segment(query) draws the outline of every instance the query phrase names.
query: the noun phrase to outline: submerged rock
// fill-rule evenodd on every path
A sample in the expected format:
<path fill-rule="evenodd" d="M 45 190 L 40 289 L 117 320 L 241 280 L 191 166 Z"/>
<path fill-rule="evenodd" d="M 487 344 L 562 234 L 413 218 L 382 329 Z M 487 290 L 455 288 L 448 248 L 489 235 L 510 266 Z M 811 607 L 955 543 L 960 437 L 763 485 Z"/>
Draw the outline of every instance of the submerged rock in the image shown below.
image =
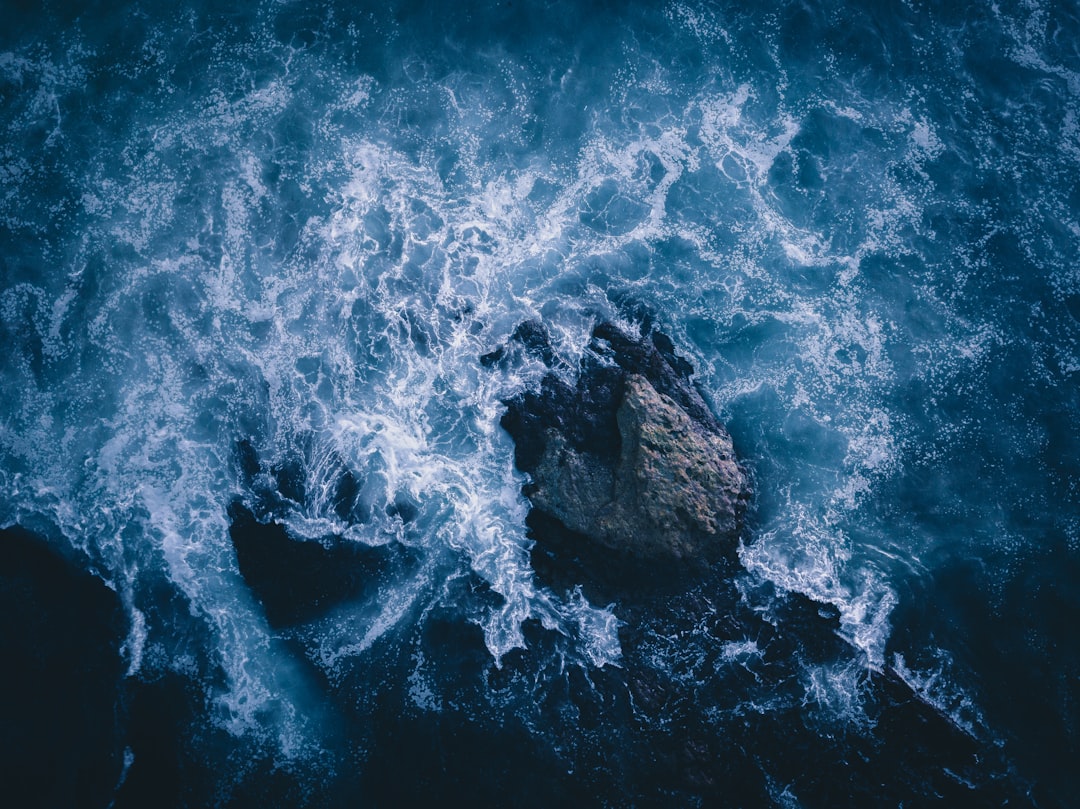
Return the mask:
<path fill-rule="evenodd" d="M 612 551 L 643 561 L 669 560 L 696 564 L 734 555 L 749 495 L 745 474 L 735 460 L 731 439 L 692 384 L 690 364 L 675 354 L 671 342 L 657 331 L 636 339 L 605 323 L 597 327 L 573 388 L 553 370 L 542 381 L 539 391 L 525 393 L 510 401 L 501 424 L 515 440 L 517 466 L 533 478 L 524 491 L 535 509 L 577 534 Z M 528 330 L 534 351 L 536 328 Z"/>
<path fill-rule="evenodd" d="M 319 455 L 314 464 L 302 453 L 275 464 L 264 462 L 250 439 L 242 439 L 236 444 L 237 467 L 249 495 L 228 504 L 229 532 L 241 576 L 262 607 L 270 627 L 281 630 L 307 624 L 348 603 L 370 598 L 380 582 L 393 574 L 410 568 L 417 562 L 413 550 L 398 542 L 372 545 L 344 538 L 345 529 L 372 520 L 371 510 L 362 490 L 363 483 L 335 452 L 319 454 L 308 444 L 306 456 Z M 286 525 L 296 515 L 316 515 L 327 531 L 322 537 L 295 536 Z M 401 498 L 384 509 L 387 517 L 404 525 L 414 519 L 417 509 L 409 502 Z"/>

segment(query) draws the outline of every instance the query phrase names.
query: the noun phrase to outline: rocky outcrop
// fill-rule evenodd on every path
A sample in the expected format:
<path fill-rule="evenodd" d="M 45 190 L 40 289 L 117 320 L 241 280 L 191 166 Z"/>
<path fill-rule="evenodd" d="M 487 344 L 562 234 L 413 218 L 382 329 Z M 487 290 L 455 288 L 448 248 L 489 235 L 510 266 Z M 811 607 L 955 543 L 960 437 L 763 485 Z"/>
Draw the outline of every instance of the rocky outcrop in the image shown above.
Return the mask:
<path fill-rule="evenodd" d="M 664 560 L 703 563 L 734 554 L 749 494 L 744 474 L 736 462 L 730 437 L 713 415 L 691 381 L 691 366 L 675 354 L 670 340 L 657 331 L 635 339 L 608 323 L 597 327 L 573 387 L 553 371 L 544 378 L 539 391 L 526 393 L 510 401 L 502 423 L 515 441 L 517 466 L 533 478 L 525 491 L 535 509 L 592 542 L 623 555 L 649 561 Z M 527 330 L 532 350 L 550 356 L 550 348 L 536 340 L 537 327 Z"/>
<path fill-rule="evenodd" d="M 707 797 L 706 803 L 752 805 L 767 803 L 775 793 L 754 764 L 762 750 L 785 772 L 827 772 L 844 761 L 847 794 L 872 795 L 887 782 L 917 803 L 929 795 L 948 803 L 970 803 L 975 789 L 988 806 L 1024 802 L 1000 774 L 1007 771 L 993 747 L 982 743 L 914 689 L 893 668 L 864 669 L 852 694 L 867 722 L 853 722 L 843 736 L 822 733 L 805 676 L 840 663 L 855 672 L 865 660 L 841 636 L 837 608 L 782 589 L 743 568 L 736 552 L 750 490 L 727 435 L 692 384 L 692 370 L 663 335 L 654 331 L 635 338 L 606 323 L 597 327 L 579 368 L 560 367 L 541 325 L 521 325 L 506 346 L 482 357 L 485 366 L 540 360 L 552 369 L 537 388 L 510 400 L 502 424 L 514 439 L 516 465 L 531 476 L 523 491 L 533 504 L 526 521 L 533 539 L 532 564 L 539 581 L 559 592 L 579 589 L 593 603 L 618 605 L 621 666 L 604 670 L 627 690 L 634 715 L 659 730 L 647 742 L 652 770 L 670 773 L 670 783 Z M 805 779 L 799 785 L 799 798 L 823 806 L 837 802 L 831 782 Z M 671 660 L 692 660 L 708 677 L 687 677 Z M 700 709 L 704 705 L 740 719 L 717 724 Z M 620 703 L 615 690 L 604 695 L 601 715 Z M 741 706 L 760 702 L 770 709 L 745 715 Z M 602 693 L 592 682 L 585 695 Z M 746 656 L 733 665 L 729 653 Z"/>

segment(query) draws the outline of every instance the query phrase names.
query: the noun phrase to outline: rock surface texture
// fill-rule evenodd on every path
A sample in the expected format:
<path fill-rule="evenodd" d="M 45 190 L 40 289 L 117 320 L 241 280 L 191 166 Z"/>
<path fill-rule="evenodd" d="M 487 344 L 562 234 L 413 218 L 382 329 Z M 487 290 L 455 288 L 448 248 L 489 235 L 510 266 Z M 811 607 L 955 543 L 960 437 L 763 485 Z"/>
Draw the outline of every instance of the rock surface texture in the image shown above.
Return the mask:
<path fill-rule="evenodd" d="M 517 466 L 533 478 L 525 490 L 534 508 L 602 547 L 641 560 L 673 560 L 698 564 L 734 554 L 749 494 L 745 476 L 735 459 L 731 438 L 711 412 L 691 381 L 691 365 L 675 354 L 671 342 L 658 331 L 636 339 L 607 323 L 597 326 L 573 387 L 554 371 L 544 378 L 539 391 L 524 394 L 510 401 L 502 423 L 515 441 Z M 530 351 L 541 352 L 535 345 L 535 327 Z"/>

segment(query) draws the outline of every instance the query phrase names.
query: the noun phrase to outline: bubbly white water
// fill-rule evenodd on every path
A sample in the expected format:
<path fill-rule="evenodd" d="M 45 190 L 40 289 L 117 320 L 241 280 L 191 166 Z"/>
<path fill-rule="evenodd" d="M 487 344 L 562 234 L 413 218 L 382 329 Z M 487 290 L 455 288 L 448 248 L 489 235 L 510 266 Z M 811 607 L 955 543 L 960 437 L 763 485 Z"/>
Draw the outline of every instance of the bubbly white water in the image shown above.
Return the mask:
<path fill-rule="evenodd" d="M 254 423 L 266 459 L 285 459 L 303 440 L 313 442 L 303 464 L 312 500 L 285 523 L 298 540 L 337 534 L 372 546 L 395 540 L 422 548 L 429 561 L 419 573 L 320 634 L 318 661 L 329 669 L 365 649 L 439 593 L 438 581 L 461 564 L 472 568 L 504 601 L 482 619 L 485 642 L 496 660 L 524 643 L 520 627 L 529 617 L 578 639 L 581 660 L 593 666 L 616 662 L 620 653 L 612 612 L 577 599 L 568 603 L 536 586 L 529 564 L 520 476 L 512 467 L 512 445 L 497 425 L 504 401 L 546 371 L 540 364 L 491 373 L 477 357 L 504 342 L 518 322 L 539 316 L 550 327 L 558 356 L 572 368 L 596 319 L 620 317 L 608 298 L 614 285 L 653 305 L 701 370 L 700 380 L 719 407 L 769 385 L 790 409 L 826 426 L 846 448 L 824 513 L 795 494 L 743 553 L 751 571 L 840 608 L 845 636 L 881 666 L 892 598 L 883 575 L 854 555 L 838 524 L 895 462 L 896 432 L 874 389 L 892 376 L 882 323 L 856 295 L 858 260 L 917 214 L 917 202 L 883 187 L 861 243 L 841 252 L 782 210 L 769 188 L 769 172 L 800 131 L 799 119 L 740 85 L 730 92 L 706 90 L 628 127 L 601 114 L 580 153 L 568 164 L 488 165 L 476 155 L 472 129 L 485 107 L 462 105 L 453 78 L 423 87 L 442 98 L 448 145 L 461 165 L 452 183 L 440 175 L 438 151 L 409 155 L 372 125 L 394 108 L 399 92 L 362 76 L 309 123 L 322 137 L 295 180 L 325 189 L 324 213 L 295 222 L 295 247 L 282 252 L 262 220 L 267 206 L 278 204 L 264 177 L 280 147 L 256 136 L 297 104 L 298 83 L 281 76 L 232 99 L 212 95 L 196 109 L 163 117 L 117 175 L 90 182 L 84 197 L 88 237 L 55 304 L 45 307 L 44 291 L 24 286 L 4 291 L 6 318 L 39 317 L 42 345 L 68 385 L 23 391 L 23 424 L 37 411 L 35 430 L 18 438 L 30 470 L 13 493 L 22 510 L 46 512 L 74 542 L 97 542 L 91 552 L 137 614 L 140 570 L 164 565 L 170 580 L 212 626 L 230 688 L 222 698 L 230 727 L 240 732 L 285 691 L 275 685 L 275 646 L 237 572 L 223 506 L 237 494 L 230 448 Z M 694 321 L 775 323 L 803 361 L 763 363 L 755 376 L 717 385 L 715 347 L 697 344 L 668 312 L 686 312 Z M 359 478 L 373 521 L 347 527 L 332 513 L 332 460 L 339 458 Z M 669 206 L 669 196 L 688 177 L 711 197 L 732 194 L 743 217 L 700 222 L 700 210 Z M 216 193 L 184 214 L 175 208 L 187 175 L 184 162 L 215 159 Z M 910 161 L 924 160 L 934 133 L 904 112 L 864 110 L 888 131 L 911 135 Z M 83 279 L 102 239 L 134 251 L 89 292 Z M 801 292 L 770 268 L 776 261 L 838 273 L 835 283 Z M 49 411 L 80 406 L 79 391 L 100 414 L 83 427 L 46 419 Z M 382 515 L 401 496 L 420 509 L 412 526 Z M 142 655 L 144 624 L 136 618 L 127 649 L 133 674 Z M 628 104 L 639 103 L 656 77 L 625 90 Z M 679 245 L 666 272 L 657 271 L 667 245 Z M 335 125 L 344 111 L 359 117 L 360 127 Z M 73 309 L 74 297 L 90 297 L 92 306 Z M 85 531 L 86 521 L 118 529 Z M 855 365 L 837 355 L 856 349 Z M 60 458 L 83 457 L 75 468 Z"/>

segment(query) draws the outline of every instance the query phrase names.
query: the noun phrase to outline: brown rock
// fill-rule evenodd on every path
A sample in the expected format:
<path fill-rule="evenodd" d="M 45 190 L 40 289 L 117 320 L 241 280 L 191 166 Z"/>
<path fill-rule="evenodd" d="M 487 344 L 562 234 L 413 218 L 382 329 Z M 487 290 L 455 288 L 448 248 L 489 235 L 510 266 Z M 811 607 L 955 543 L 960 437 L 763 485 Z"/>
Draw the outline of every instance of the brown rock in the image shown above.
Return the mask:
<path fill-rule="evenodd" d="M 668 557 L 679 560 L 712 559 L 735 547 L 746 498 L 745 478 L 735 461 L 730 436 L 698 424 L 670 397 L 658 392 L 642 375 L 628 373 L 616 415 L 621 448 L 613 467 L 600 456 L 573 448 L 558 430 L 547 429 L 544 452 L 533 474 L 532 503 L 564 524 L 610 548 L 641 557 Z"/>

